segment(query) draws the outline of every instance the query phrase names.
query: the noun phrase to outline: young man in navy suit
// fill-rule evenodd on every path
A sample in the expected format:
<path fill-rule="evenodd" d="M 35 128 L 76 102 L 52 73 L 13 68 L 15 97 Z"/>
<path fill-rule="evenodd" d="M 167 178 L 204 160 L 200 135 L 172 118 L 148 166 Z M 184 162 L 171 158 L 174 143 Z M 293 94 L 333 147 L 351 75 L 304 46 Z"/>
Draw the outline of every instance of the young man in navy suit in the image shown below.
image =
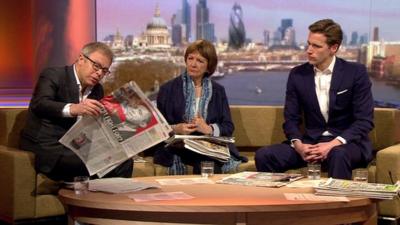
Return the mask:
<path fill-rule="evenodd" d="M 57 180 L 72 181 L 74 176 L 88 176 L 89 174 L 84 164 L 76 154 L 71 150 L 62 145 L 58 140 L 66 133 L 77 120 L 80 116 L 99 116 L 102 105 L 99 101 L 103 96 L 103 88 L 99 83 L 102 78 L 110 73 L 109 68 L 113 59 L 113 54 L 109 47 L 103 43 L 99 42 L 93 42 L 85 45 L 74 64 L 69 66 L 49 68 L 45 69 L 40 75 L 38 80 L 29 106 L 27 122 L 21 134 L 20 148 L 35 153 L 35 166 L 37 171 L 46 175 L 53 180 Z M 116 176 L 131 177 L 133 168 L 133 163 L 131 158 L 110 172 L 106 177 Z"/>
<path fill-rule="evenodd" d="M 296 67 L 291 70 L 288 78 L 285 102 L 283 129 L 288 140 L 283 143 L 261 148 L 256 152 L 255 159 L 257 171 L 274 172 L 283 172 L 289 169 L 303 167 L 308 163 L 317 162 L 321 163 L 323 168 L 327 169 L 329 177 L 351 179 L 352 175 L 352 169 L 366 165 L 372 160 L 372 146 L 367 134 L 373 129 L 373 99 L 371 91 L 371 83 L 368 77 L 365 66 L 357 63 L 349 62 L 335 56 L 341 44 L 343 35 L 340 25 L 329 19 L 323 19 L 309 25 L 308 45 L 307 49 L 308 63 Z"/>

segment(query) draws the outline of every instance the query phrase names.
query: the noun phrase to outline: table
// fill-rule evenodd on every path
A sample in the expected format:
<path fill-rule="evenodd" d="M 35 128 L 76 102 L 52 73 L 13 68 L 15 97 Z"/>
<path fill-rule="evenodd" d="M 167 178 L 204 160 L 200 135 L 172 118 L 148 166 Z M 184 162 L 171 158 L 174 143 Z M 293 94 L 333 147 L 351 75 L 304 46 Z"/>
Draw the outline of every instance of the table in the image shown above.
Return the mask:
<path fill-rule="evenodd" d="M 160 189 L 150 189 L 133 193 L 149 193 L 182 191 L 196 198 L 193 199 L 164 201 L 136 202 L 126 196 L 132 193 L 120 194 L 111 194 L 96 192 L 91 192 L 82 196 L 75 195 L 73 190 L 63 189 L 59 190 L 59 197 L 66 207 L 70 225 L 74 224 L 75 220 L 102 225 L 102 221 L 108 221 L 103 224 L 127 224 L 126 221 L 143 221 L 181 223 L 255 225 L 261 224 L 280 225 L 294 224 L 301 225 L 314 225 L 345 224 L 357 222 L 370 225 L 377 224 L 377 217 L 376 202 L 367 198 L 350 198 L 350 202 L 302 201 L 285 200 L 284 193 L 313 193 L 312 188 L 290 188 L 286 187 L 274 188 L 257 187 L 221 184 L 197 184 L 195 185 L 184 185 L 164 186 Z M 155 182 L 155 179 L 178 178 L 178 176 L 158 177 L 150 177 L 134 178 L 144 182 Z M 216 175 L 212 177 L 213 181 L 220 179 L 224 175 Z"/>

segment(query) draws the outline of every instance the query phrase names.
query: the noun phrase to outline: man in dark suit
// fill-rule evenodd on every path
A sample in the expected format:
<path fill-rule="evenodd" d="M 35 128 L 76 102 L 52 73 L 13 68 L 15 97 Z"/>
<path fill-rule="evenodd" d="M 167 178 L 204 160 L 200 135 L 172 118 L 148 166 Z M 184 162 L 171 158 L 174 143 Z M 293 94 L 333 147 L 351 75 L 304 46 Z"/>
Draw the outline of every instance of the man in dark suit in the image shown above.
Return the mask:
<path fill-rule="evenodd" d="M 113 59 L 113 54 L 107 45 L 99 42 L 94 42 L 88 44 L 83 47 L 79 56 L 75 63 L 71 66 L 45 69 L 40 75 L 38 80 L 29 106 L 27 122 L 21 134 L 20 148 L 35 153 L 35 166 L 37 171 L 42 173 L 54 180 L 72 181 L 74 176 L 88 176 L 89 174 L 84 164 L 76 154 L 72 151 L 64 146 L 58 141 L 81 116 L 98 116 L 102 106 L 98 100 L 103 97 L 103 89 L 99 82 L 102 78 L 110 73 L 109 68 Z M 109 177 L 114 176 L 131 177 L 133 167 L 133 163 L 130 158 L 105 176 Z"/>
<path fill-rule="evenodd" d="M 255 159 L 257 171 L 282 172 L 292 168 L 298 168 L 314 162 L 322 162 L 322 167 L 328 169 L 328 176 L 336 178 L 351 179 L 352 169 L 362 166 L 366 166 L 372 158 L 372 146 L 368 138 L 368 134 L 373 128 L 373 100 L 371 90 L 371 83 L 366 72 L 365 65 L 349 62 L 335 56 L 341 43 L 343 34 L 340 26 L 332 20 L 326 19 L 315 22 L 309 27 L 307 54 L 309 62 L 292 69 L 288 77 L 284 113 L 285 120 L 283 127 L 288 141 L 284 143 L 261 148 L 256 152 Z M 304 118 L 304 129 L 300 128 Z"/>

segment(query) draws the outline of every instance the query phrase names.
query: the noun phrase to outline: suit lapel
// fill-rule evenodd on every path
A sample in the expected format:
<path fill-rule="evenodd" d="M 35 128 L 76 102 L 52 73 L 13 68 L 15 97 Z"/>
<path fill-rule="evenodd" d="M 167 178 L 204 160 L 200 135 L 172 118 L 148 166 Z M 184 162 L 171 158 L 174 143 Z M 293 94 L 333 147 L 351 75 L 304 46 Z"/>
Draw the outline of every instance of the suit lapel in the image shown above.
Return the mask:
<path fill-rule="evenodd" d="M 330 114 L 333 108 L 336 101 L 336 94 L 344 77 L 342 61 L 338 58 L 336 58 L 336 60 L 334 68 L 332 75 L 331 83 L 329 93 L 329 113 L 328 111 L 329 118 L 331 118 Z"/>
<path fill-rule="evenodd" d="M 79 87 L 77 84 L 77 82 L 74 73 L 73 66 L 70 66 L 66 67 L 67 76 L 66 77 L 67 80 L 66 85 L 70 86 L 69 87 L 69 99 L 74 103 L 79 103 Z"/>
<path fill-rule="evenodd" d="M 185 100 L 183 92 L 183 81 L 181 77 L 179 77 L 174 85 L 174 90 L 176 90 L 175 94 L 171 96 L 173 96 L 173 97 L 175 112 L 174 118 L 178 119 L 178 120 L 174 122 L 179 123 L 183 121 L 184 121 L 183 117 L 185 113 Z"/>
<path fill-rule="evenodd" d="M 308 93 L 308 99 L 310 100 L 311 106 L 311 107 L 316 109 L 320 109 L 317 96 L 316 94 L 315 77 L 315 73 L 312 65 L 310 63 L 309 66 L 307 68 L 306 75 L 304 79 L 304 86 L 306 90 L 306 93 Z M 320 114 L 322 118 L 322 113 L 320 113 Z M 321 111 L 319 110 L 318 110 L 319 112 Z"/>

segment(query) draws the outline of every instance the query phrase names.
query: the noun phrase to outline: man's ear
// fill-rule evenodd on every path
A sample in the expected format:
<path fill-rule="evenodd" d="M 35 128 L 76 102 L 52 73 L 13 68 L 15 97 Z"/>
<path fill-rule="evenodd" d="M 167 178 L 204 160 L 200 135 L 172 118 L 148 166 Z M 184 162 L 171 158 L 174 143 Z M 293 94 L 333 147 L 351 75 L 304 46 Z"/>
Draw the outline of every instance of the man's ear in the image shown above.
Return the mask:
<path fill-rule="evenodd" d="M 334 45 L 330 46 L 330 49 L 332 53 L 336 53 L 337 52 L 339 48 L 339 44 L 332 44 Z"/>

